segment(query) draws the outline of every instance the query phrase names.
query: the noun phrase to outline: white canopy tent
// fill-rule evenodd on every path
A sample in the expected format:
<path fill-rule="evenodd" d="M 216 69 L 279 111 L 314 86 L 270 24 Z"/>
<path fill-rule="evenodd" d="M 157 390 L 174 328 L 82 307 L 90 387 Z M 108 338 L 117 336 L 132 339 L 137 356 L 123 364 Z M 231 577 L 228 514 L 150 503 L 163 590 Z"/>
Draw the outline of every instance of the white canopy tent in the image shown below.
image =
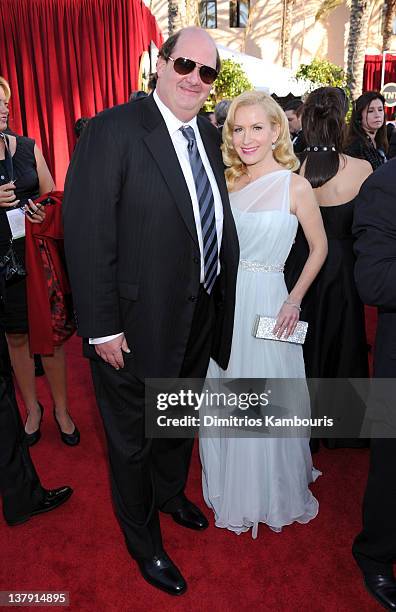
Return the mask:
<path fill-rule="evenodd" d="M 255 89 L 259 90 L 282 97 L 286 96 L 290 93 L 296 96 L 300 96 L 312 88 L 311 82 L 303 79 L 297 79 L 291 70 L 265 61 L 250 55 L 233 50 L 223 45 L 217 44 L 217 46 L 221 59 L 231 59 L 241 65 L 247 76 Z"/>

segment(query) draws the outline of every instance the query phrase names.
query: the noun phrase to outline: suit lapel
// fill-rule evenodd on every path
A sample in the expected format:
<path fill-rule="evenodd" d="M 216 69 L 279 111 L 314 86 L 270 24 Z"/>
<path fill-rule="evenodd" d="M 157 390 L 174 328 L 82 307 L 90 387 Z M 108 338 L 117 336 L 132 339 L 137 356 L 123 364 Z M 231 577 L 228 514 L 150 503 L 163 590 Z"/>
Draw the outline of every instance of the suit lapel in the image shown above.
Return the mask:
<path fill-rule="evenodd" d="M 143 108 L 143 123 L 148 131 L 144 141 L 159 168 L 190 234 L 197 246 L 199 245 L 191 200 L 187 185 L 168 131 L 160 111 L 151 96 L 139 102 Z M 202 140 L 218 186 L 222 200 L 224 217 L 223 238 L 223 246 L 227 236 L 232 216 L 224 175 L 224 167 L 219 148 L 219 142 L 213 136 L 212 126 L 204 119 L 198 116 L 198 125 Z"/>
<path fill-rule="evenodd" d="M 144 122 L 146 127 L 149 131 L 148 135 L 144 138 L 146 144 L 159 168 L 168 187 L 173 196 L 174 200 L 192 238 L 198 247 L 198 240 L 191 199 L 186 182 L 167 128 L 160 112 L 153 99 L 148 99 L 144 115 Z"/>

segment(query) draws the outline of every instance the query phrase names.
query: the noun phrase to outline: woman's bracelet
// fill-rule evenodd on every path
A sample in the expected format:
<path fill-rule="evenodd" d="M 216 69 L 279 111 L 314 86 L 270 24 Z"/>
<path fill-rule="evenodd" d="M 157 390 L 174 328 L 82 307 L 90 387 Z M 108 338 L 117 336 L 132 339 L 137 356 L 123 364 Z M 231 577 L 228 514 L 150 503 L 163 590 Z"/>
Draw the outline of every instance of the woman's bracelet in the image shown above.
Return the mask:
<path fill-rule="evenodd" d="M 300 313 L 301 311 L 301 307 L 297 304 L 292 302 L 287 299 L 284 302 L 284 303 L 294 307 L 297 308 Z"/>

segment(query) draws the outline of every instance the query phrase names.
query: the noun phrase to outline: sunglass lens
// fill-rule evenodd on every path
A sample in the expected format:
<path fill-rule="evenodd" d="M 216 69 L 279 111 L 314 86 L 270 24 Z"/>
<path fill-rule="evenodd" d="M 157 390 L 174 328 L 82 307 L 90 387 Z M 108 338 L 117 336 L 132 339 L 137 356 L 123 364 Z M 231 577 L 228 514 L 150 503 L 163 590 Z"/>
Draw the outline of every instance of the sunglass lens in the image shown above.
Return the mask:
<path fill-rule="evenodd" d="M 177 73 L 182 75 L 186 75 L 192 72 L 194 69 L 196 65 L 193 61 L 186 58 L 180 58 L 182 57 L 178 58 L 174 61 L 174 68 Z"/>
<path fill-rule="evenodd" d="M 177 73 L 181 75 L 185 75 L 190 74 L 194 70 L 196 66 L 196 62 L 187 58 L 179 57 L 173 61 L 174 68 Z M 199 72 L 201 80 L 206 84 L 212 84 L 216 79 L 218 75 L 217 71 L 209 66 L 204 65 L 200 67 Z"/>
<path fill-rule="evenodd" d="M 212 84 L 216 79 L 218 75 L 217 71 L 214 69 L 208 66 L 205 65 L 200 68 L 200 76 L 203 82 L 207 84 Z"/>

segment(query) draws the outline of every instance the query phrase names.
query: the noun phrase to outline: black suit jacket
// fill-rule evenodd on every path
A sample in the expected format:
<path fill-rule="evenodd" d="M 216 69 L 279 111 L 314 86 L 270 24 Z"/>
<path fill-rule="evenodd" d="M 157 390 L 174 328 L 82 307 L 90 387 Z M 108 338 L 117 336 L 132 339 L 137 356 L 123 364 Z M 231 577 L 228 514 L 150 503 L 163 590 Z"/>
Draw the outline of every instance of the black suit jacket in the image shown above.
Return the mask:
<path fill-rule="evenodd" d="M 103 112 L 90 121 L 76 148 L 66 179 L 64 203 L 65 247 L 77 318 L 79 336 L 100 337 L 124 331 L 131 351 L 129 366 L 137 377 L 177 377 L 182 364 L 200 284 L 200 254 L 190 195 L 167 128 L 155 101 L 151 96 L 133 103 L 122 105 Z M 198 117 L 198 127 L 221 194 L 224 214 L 223 236 L 220 255 L 221 273 L 215 288 L 216 318 L 213 340 L 212 355 L 224 369 L 228 364 L 232 335 L 236 276 L 239 257 L 238 241 L 227 194 L 218 135 L 215 128 L 205 119 Z M 93 347 L 86 346 L 86 355 L 97 358 Z"/>
<path fill-rule="evenodd" d="M 357 258 L 355 269 L 355 278 L 360 297 L 365 304 L 378 306 L 378 322 L 374 360 L 374 372 L 376 377 L 396 377 L 396 159 L 391 161 L 377 169 L 364 183 L 356 200 L 353 232 L 356 238 L 355 247 Z"/>
<path fill-rule="evenodd" d="M 387 132 L 389 147 L 387 155 L 387 158 L 390 159 L 396 157 L 396 128 L 393 124 L 389 123 L 387 126 Z"/>
<path fill-rule="evenodd" d="M 293 141 L 293 149 L 295 154 L 299 154 L 305 151 L 307 145 L 302 129 L 294 136 Z"/>

